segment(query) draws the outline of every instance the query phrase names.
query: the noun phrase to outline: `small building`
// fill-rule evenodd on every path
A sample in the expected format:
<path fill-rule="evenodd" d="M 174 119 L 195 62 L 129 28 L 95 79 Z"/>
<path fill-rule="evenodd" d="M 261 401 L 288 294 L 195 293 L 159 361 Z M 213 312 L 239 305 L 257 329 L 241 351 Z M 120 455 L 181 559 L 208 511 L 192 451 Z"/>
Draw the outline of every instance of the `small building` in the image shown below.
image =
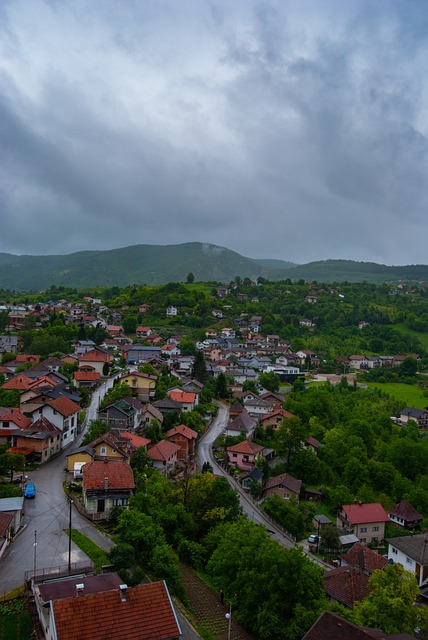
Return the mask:
<path fill-rule="evenodd" d="M 257 457 L 262 455 L 264 447 L 248 440 L 243 441 L 227 448 L 228 463 L 244 470 L 252 469 L 255 465 Z"/>
<path fill-rule="evenodd" d="M 135 485 L 132 470 L 128 464 L 121 460 L 109 460 L 95 460 L 83 465 L 82 470 L 83 481 L 82 484 L 82 491 L 84 506 L 88 515 L 94 520 L 99 520 L 107 518 L 108 514 L 112 507 L 117 506 L 126 507 L 130 497 L 134 494 Z"/>
<path fill-rule="evenodd" d="M 419 586 L 428 581 L 428 538 L 427 534 L 422 534 L 418 535 L 406 536 L 388 539 L 388 559 L 394 562 L 402 565 L 405 570 L 415 575 Z"/>
<path fill-rule="evenodd" d="M 423 519 L 423 515 L 417 512 L 408 500 L 404 500 L 393 507 L 388 513 L 390 521 L 402 527 L 411 530 L 420 526 Z"/>
<path fill-rule="evenodd" d="M 298 480 L 286 473 L 268 479 L 264 487 L 262 497 L 266 499 L 275 494 L 287 501 L 293 498 L 299 501 L 300 492 L 302 483 L 301 480 Z"/>
<path fill-rule="evenodd" d="M 350 505 L 343 505 L 339 511 L 337 517 L 337 528 L 344 533 L 353 533 L 361 543 L 368 544 L 372 542 L 378 542 L 384 538 L 385 527 L 385 523 L 391 521 L 380 503 L 365 504 L 360 502 Z"/>
<path fill-rule="evenodd" d="M 153 467 L 164 475 L 174 472 L 178 458 L 178 452 L 180 449 L 179 445 L 167 440 L 162 440 L 149 448 L 147 452 L 152 461 Z"/>
<path fill-rule="evenodd" d="M 164 434 L 167 440 L 179 446 L 179 450 L 177 452 L 177 457 L 178 461 L 189 462 L 194 460 L 195 454 L 196 444 L 198 433 L 185 425 L 182 424 L 169 430 Z"/>

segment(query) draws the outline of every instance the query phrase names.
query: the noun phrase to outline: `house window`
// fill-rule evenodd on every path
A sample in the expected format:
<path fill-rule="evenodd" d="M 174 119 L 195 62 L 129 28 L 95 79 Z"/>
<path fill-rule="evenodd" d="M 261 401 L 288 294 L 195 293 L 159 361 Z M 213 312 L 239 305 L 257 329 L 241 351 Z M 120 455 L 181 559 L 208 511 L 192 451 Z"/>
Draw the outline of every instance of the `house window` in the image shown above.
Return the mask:
<path fill-rule="evenodd" d="M 396 548 L 392 547 L 392 553 L 396 555 L 398 554 L 398 552 Z"/>
<path fill-rule="evenodd" d="M 101 447 L 100 451 L 100 455 L 102 456 L 106 456 L 107 452 L 106 447 Z"/>
<path fill-rule="evenodd" d="M 290 494 L 288 493 L 284 493 L 283 497 L 285 500 L 289 500 L 290 498 Z"/>
<path fill-rule="evenodd" d="M 366 543 L 366 538 L 361 538 L 361 543 L 364 544 Z"/>
<path fill-rule="evenodd" d="M 367 527 L 361 527 L 360 529 L 360 533 L 366 533 L 367 531 Z"/>
<path fill-rule="evenodd" d="M 235 458 L 237 457 L 237 454 L 236 453 L 232 453 L 232 457 Z"/>
<path fill-rule="evenodd" d="M 373 526 L 372 528 L 372 532 L 378 532 L 379 530 L 379 526 Z"/>
<path fill-rule="evenodd" d="M 412 565 L 412 559 L 406 556 L 406 564 Z"/>
<path fill-rule="evenodd" d="M 128 503 L 128 499 L 126 498 L 116 498 L 118 499 L 113 499 L 113 506 L 126 506 Z"/>

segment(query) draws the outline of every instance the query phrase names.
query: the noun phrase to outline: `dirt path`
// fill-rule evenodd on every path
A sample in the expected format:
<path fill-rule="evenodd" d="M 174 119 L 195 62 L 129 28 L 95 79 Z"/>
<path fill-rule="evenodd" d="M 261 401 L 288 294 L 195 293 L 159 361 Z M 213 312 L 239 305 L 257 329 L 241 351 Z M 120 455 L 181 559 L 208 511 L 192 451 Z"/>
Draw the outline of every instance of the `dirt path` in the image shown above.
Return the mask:
<path fill-rule="evenodd" d="M 190 603 L 190 607 L 197 622 L 213 635 L 215 640 L 227 640 L 228 636 L 228 621 L 224 615 L 230 610 L 225 604 L 221 604 L 219 596 L 202 581 L 190 568 L 185 565 L 181 565 L 181 569 L 186 593 Z M 255 636 L 244 630 L 232 616 L 231 635 L 231 640 L 258 640 Z"/>

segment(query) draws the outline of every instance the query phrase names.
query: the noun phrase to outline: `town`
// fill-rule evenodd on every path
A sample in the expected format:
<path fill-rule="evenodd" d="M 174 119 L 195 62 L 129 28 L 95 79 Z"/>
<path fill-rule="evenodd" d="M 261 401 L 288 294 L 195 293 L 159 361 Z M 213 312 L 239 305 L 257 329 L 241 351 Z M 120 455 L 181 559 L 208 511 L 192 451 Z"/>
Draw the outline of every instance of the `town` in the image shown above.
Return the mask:
<path fill-rule="evenodd" d="M 41 638 L 92 637 L 101 624 L 119 639 L 125 624 L 142 629 L 139 638 L 244 638 L 314 640 L 334 636 L 338 627 L 349 630 L 349 637 L 374 637 L 380 628 L 386 637 L 428 638 L 428 438 L 428 300 L 422 283 L 407 282 L 394 286 L 350 283 L 282 282 L 237 277 L 231 283 L 197 283 L 190 272 L 186 282 L 151 287 L 140 285 L 79 290 L 56 287 L 37 293 L 0 292 L 0 588 L 0 595 L 25 594 L 29 624 Z M 215 612 L 203 623 L 205 599 Z M 94 561 L 94 547 L 105 554 L 102 563 Z M 401 606 L 395 611 L 391 600 L 399 592 Z M 87 614 L 96 605 L 103 619 Z"/>

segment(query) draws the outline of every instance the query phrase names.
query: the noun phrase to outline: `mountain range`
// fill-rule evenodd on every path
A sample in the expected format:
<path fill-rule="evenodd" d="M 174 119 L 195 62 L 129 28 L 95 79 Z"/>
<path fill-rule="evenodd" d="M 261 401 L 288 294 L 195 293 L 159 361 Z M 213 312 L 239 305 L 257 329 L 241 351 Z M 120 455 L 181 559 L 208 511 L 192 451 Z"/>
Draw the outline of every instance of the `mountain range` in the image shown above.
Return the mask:
<path fill-rule="evenodd" d="M 175 245 L 137 245 L 105 251 L 86 251 L 63 255 L 35 256 L 0 253 L 0 288 L 5 290 L 36 291 L 48 288 L 53 285 L 77 288 L 139 284 L 157 285 L 172 282 L 186 281 L 187 274 L 193 273 L 196 281 L 210 281 L 229 282 L 237 276 L 255 278 L 260 276 L 272 280 L 300 280 L 326 282 L 354 282 L 365 281 L 379 284 L 384 282 L 395 283 L 402 281 L 428 282 L 428 265 L 389 266 L 368 262 L 358 262 L 347 260 L 329 260 L 300 264 L 273 259 L 254 259 L 246 257 L 226 248 L 206 243 L 192 242 Z"/>

